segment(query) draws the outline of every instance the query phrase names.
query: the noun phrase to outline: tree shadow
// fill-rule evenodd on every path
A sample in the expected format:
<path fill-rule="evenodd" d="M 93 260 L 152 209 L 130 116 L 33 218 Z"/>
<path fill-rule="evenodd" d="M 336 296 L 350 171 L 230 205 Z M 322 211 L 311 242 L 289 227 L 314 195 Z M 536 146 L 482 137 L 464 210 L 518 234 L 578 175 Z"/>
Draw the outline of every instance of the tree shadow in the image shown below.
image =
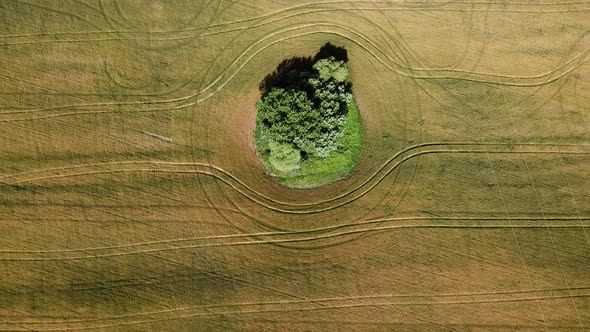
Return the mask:
<path fill-rule="evenodd" d="M 273 88 L 278 88 L 308 91 L 307 79 L 311 74 L 313 70 L 314 59 L 311 57 L 293 57 L 282 61 L 273 72 L 265 77 L 259 85 L 259 90 L 264 98 Z"/>
<path fill-rule="evenodd" d="M 301 57 L 294 57 L 283 60 L 272 73 L 264 77 L 259 86 L 259 90 L 263 99 L 273 88 L 280 88 L 288 90 L 296 90 L 305 91 L 309 93 L 312 92 L 307 80 L 313 73 L 313 67 L 314 63 L 321 59 L 333 57 L 337 60 L 347 62 L 348 60 L 347 50 L 345 48 L 336 46 L 328 42 L 322 46 L 315 56 Z"/>
<path fill-rule="evenodd" d="M 343 47 L 338 47 L 328 42 L 322 46 L 318 52 L 314 57 L 314 62 L 321 59 L 332 57 L 339 61 L 348 62 L 348 57 L 347 50 Z"/>

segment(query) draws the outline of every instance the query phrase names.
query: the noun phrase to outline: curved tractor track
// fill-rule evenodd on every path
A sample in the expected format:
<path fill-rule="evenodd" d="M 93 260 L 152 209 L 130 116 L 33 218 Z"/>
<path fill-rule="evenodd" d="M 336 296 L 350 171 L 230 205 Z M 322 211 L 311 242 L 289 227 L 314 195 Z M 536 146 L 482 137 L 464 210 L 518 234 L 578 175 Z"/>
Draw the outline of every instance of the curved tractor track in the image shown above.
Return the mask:
<path fill-rule="evenodd" d="M 366 195 L 404 162 L 423 155 L 436 154 L 522 154 L 545 155 L 590 155 L 590 145 L 530 143 L 516 144 L 494 143 L 458 142 L 433 142 L 413 145 L 397 153 L 390 158 L 375 172 L 356 187 L 331 198 L 309 203 L 287 202 L 270 197 L 256 190 L 222 168 L 213 165 L 201 163 L 179 162 L 140 161 L 132 162 L 114 162 L 98 164 L 80 165 L 42 170 L 36 170 L 18 174 L 0 177 L 0 181 L 10 185 L 21 185 L 43 181 L 50 181 L 73 177 L 78 177 L 120 173 L 161 173 L 196 174 L 210 176 L 221 182 L 250 200 L 270 210 L 284 213 L 297 214 L 312 214 L 332 210 L 349 204 Z"/>

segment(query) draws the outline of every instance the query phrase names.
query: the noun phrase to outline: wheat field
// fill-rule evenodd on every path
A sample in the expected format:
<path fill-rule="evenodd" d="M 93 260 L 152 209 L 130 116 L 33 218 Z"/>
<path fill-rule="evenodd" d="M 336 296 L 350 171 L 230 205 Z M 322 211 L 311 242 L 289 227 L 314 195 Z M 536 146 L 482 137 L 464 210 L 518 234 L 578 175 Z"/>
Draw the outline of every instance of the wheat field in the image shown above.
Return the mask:
<path fill-rule="evenodd" d="M 0 331 L 590 331 L 590 48 L 590 1 L 451 1 L 55 0 L 1 0 L 0 15 Z M 366 145 L 351 177 L 321 188 L 306 190 L 287 189 L 268 176 L 256 156 L 253 134 L 259 82 L 285 58 L 313 55 L 326 41 L 348 49 L 350 77 L 361 114 Z"/>

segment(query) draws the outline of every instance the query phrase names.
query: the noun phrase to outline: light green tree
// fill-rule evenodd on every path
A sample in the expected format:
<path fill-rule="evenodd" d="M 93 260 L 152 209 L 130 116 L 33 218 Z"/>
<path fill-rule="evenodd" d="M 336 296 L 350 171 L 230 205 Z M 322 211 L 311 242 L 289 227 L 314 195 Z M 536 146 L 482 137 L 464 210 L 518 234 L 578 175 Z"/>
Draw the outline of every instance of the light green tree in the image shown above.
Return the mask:
<path fill-rule="evenodd" d="M 315 69 L 318 71 L 320 79 L 325 81 L 330 79 L 334 79 L 337 83 L 345 82 L 348 76 L 348 67 L 344 61 L 338 61 L 333 57 L 328 57 L 330 58 L 321 59 L 316 62 L 313 67 Z"/>

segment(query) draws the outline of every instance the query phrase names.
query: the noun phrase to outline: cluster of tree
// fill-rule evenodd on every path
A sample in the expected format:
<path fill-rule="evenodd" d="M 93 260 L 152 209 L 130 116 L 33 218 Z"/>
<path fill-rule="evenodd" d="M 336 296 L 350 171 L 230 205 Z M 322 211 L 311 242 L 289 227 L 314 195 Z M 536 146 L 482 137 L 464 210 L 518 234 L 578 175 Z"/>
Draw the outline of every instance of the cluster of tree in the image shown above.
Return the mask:
<path fill-rule="evenodd" d="M 348 70 L 345 60 L 331 56 L 313 59 L 307 58 L 295 58 L 290 60 L 294 66 L 283 65 L 278 68 L 277 72 L 261 84 L 265 88 L 262 98 L 255 104 L 258 110 L 256 128 L 257 143 L 263 143 L 266 152 L 270 153 L 270 160 L 273 165 L 283 165 L 286 171 L 298 163 L 300 158 L 325 157 L 338 148 L 338 141 L 342 136 L 349 103 L 352 99 L 351 84 L 347 82 Z M 276 83 L 272 87 L 271 82 Z"/>

